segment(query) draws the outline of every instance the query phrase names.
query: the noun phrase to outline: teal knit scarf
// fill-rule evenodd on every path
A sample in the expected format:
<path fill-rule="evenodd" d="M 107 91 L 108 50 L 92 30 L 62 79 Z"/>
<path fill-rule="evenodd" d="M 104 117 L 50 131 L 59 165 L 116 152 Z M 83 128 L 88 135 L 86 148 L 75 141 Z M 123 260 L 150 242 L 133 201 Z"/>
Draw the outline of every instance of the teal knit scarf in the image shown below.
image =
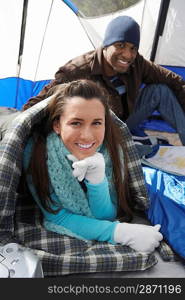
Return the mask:
<path fill-rule="evenodd" d="M 93 217 L 89 206 L 88 201 L 86 194 L 76 178 L 72 174 L 72 162 L 68 160 L 67 156 L 70 152 L 66 148 L 63 143 L 61 139 L 56 133 L 52 132 L 47 138 L 47 151 L 48 157 L 47 161 L 48 171 L 54 196 L 53 199 L 62 205 L 62 207 L 67 209 L 71 212 L 77 214 L 84 215 L 89 217 Z M 116 201 L 114 186 L 112 182 L 112 164 L 106 147 L 103 144 L 98 151 L 103 154 L 105 161 L 106 168 L 105 172 L 109 184 L 109 188 L 111 195 L 113 192 L 113 199 Z"/>

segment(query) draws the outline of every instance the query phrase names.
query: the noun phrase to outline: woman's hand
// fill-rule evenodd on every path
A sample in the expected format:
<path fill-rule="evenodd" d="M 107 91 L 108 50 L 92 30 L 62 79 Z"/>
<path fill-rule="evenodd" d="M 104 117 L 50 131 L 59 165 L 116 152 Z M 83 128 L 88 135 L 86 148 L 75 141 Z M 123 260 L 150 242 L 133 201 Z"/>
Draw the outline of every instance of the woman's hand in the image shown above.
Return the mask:
<path fill-rule="evenodd" d="M 105 163 L 104 158 L 102 154 L 98 152 L 95 153 L 95 154 L 82 160 L 79 160 L 74 156 L 70 154 L 68 155 L 67 156 L 69 160 L 73 161 L 72 167 L 74 168 L 73 173 L 74 177 L 77 177 L 78 180 L 81 181 L 85 179 L 92 184 L 97 184 L 101 183 L 104 179 L 105 175 Z"/>
<path fill-rule="evenodd" d="M 114 233 L 114 239 L 116 243 L 120 243 L 120 244 L 129 246 L 135 250 L 139 252 L 150 252 L 154 251 L 155 248 L 159 246 L 159 243 L 163 238 L 162 234 L 159 232 L 161 225 L 157 225 L 153 226 L 138 224 L 122 223 L 120 223 L 116 225 Z"/>

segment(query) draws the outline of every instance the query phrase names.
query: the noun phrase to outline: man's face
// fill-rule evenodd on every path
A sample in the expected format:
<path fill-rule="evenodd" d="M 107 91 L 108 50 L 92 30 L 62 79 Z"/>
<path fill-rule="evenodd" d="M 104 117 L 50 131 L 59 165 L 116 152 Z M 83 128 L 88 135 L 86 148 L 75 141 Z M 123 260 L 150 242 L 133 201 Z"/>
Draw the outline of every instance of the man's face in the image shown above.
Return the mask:
<path fill-rule="evenodd" d="M 123 73 L 127 72 L 130 66 L 134 61 L 136 57 L 138 49 L 132 43 L 124 42 L 125 43 L 119 42 L 117 42 L 105 48 L 103 51 L 105 62 L 105 74 L 109 76 L 114 75 L 117 73 Z"/>

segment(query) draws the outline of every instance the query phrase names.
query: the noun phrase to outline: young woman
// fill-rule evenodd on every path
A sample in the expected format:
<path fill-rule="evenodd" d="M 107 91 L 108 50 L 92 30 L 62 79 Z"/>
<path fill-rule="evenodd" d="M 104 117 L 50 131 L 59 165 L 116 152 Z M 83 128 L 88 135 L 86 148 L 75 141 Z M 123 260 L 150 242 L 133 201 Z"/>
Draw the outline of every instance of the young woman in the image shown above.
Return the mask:
<path fill-rule="evenodd" d="M 47 107 L 47 117 L 41 130 L 42 134 L 38 134 L 38 129 L 29 140 L 26 146 L 24 154 L 24 168 L 27 174 L 27 180 L 28 186 L 34 198 L 42 211 L 44 219 L 43 223 L 46 229 L 82 239 L 104 241 L 114 244 L 118 243 L 129 246 L 137 251 L 152 252 L 162 239 L 162 235 L 159 231 L 160 225 L 151 226 L 138 224 L 131 224 L 127 222 L 119 222 L 132 217 L 132 197 L 128 187 L 129 182 L 127 155 L 119 127 L 113 122 L 107 102 L 107 95 L 97 84 L 89 80 L 78 80 L 58 86 Z"/>

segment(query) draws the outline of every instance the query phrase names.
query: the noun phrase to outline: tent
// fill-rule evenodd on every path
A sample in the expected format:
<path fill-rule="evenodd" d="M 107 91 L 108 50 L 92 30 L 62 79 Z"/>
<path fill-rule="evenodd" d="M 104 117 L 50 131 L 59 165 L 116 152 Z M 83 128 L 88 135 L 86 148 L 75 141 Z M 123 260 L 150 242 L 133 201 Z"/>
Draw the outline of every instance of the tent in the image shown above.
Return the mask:
<path fill-rule="evenodd" d="M 177 1 L 173 0 L 141 0 L 131 1 L 132 5 L 118 11 L 111 12 L 104 14 L 98 14 L 98 8 L 96 16 L 86 16 L 75 3 L 83 2 L 84 1 L 54 0 L 8 0 L 0 2 L 0 23 L 1 27 L 0 36 L 1 40 L 0 59 L 0 106 L 14 107 L 20 109 L 25 102 L 32 96 L 37 95 L 44 85 L 54 78 L 54 75 L 58 68 L 72 58 L 96 47 L 100 45 L 107 23 L 113 18 L 119 15 L 129 15 L 135 18 L 141 27 L 141 42 L 139 52 L 147 58 L 152 60 L 159 64 L 166 66 L 185 77 L 185 49 L 184 36 L 185 20 L 183 14 L 185 7 L 185 2 L 182 0 Z M 92 1 L 86 1 L 89 5 L 93 5 Z"/>

